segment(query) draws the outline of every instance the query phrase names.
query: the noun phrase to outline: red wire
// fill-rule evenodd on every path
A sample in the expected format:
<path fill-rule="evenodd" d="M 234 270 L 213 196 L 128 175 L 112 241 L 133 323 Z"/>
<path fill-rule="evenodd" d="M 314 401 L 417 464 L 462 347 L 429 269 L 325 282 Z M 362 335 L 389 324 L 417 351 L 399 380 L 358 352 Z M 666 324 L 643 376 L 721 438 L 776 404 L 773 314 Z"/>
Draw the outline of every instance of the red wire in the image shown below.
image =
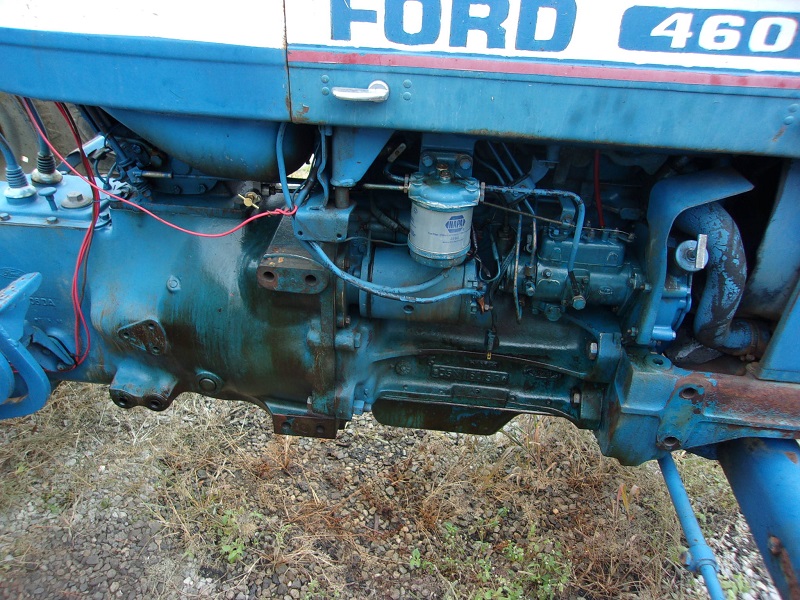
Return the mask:
<path fill-rule="evenodd" d="M 605 228 L 605 223 L 603 213 L 603 209 L 600 188 L 600 151 L 596 149 L 594 156 L 594 197 L 598 214 L 598 220 L 600 228 Z"/>
<path fill-rule="evenodd" d="M 254 221 L 265 217 L 278 215 L 291 216 L 297 212 L 297 206 L 291 210 L 279 209 L 264 212 L 253 216 L 227 231 L 211 234 L 189 230 L 169 222 L 138 204 L 99 188 L 94 179 L 94 174 L 84 152 L 77 126 L 65 106 L 59 102 L 55 104 L 67 123 L 77 144 L 82 163 L 89 178 L 83 176 L 60 154 L 38 125 L 27 105 L 25 109 L 34 127 L 54 155 L 74 174 L 90 186 L 93 194 L 93 207 L 92 220 L 79 250 L 73 275 L 71 294 L 76 321 L 75 326 L 75 364 L 73 369 L 80 365 L 88 356 L 91 345 L 90 331 L 81 306 L 81 299 L 78 288 L 81 267 L 87 261 L 95 226 L 99 215 L 100 192 L 144 213 L 165 225 L 186 234 L 203 238 L 220 238 L 234 233 Z M 81 354 L 81 328 L 87 337 L 86 350 Z"/>

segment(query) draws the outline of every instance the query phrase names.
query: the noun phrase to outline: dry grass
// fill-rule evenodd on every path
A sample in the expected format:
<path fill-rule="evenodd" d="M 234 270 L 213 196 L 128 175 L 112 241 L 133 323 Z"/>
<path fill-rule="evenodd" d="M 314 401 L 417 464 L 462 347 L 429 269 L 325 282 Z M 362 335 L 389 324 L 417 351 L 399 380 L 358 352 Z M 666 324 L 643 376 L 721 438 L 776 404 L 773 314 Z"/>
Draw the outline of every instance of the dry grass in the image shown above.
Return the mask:
<path fill-rule="evenodd" d="M 93 483 L 92 474 L 105 462 L 116 459 L 131 464 L 130 490 L 153 487 L 144 505 L 161 522 L 181 552 L 170 561 L 194 560 L 225 589 L 259 575 L 289 572 L 303 582 L 305 598 L 363 597 L 371 593 L 386 594 L 403 586 L 405 597 L 498 598 L 565 597 L 579 593 L 588 598 L 656 598 L 692 596 L 697 588 L 677 563 L 682 548 L 676 519 L 657 470 L 650 464 L 632 470 L 600 455 L 592 436 L 556 419 L 519 417 L 501 433 L 487 438 L 398 430 L 363 421 L 334 442 L 273 436 L 262 429 L 269 421 L 252 407 L 193 396 L 182 397 L 169 412 L 121 411 L 112 406 L 101 387 L 63 385 L 46 409 L 31 417 L 0 424 L 0 511 L 11 506 L 43 480 L 51 480 L 52 497 L 68 530 L 70 514 Z M 720 507 L 708 517 L 721 522 L 736 511 L 715 467 L 695 458 L 679 459 L 691 491 L 713 492 L 710 501 L 701 507 Z M 82 459 L 70 467 L 70 456 Z"/>

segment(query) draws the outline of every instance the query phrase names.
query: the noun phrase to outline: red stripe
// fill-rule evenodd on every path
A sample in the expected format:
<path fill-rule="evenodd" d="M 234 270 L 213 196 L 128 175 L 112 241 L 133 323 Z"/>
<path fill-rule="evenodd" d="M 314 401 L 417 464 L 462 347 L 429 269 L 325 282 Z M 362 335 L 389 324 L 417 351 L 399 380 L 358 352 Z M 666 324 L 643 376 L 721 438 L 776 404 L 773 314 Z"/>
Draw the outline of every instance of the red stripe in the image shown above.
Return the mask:
<path fill-rule="evenodd" d="M 539 75 L 574 78 L 642 82 L 675 83 L 701 85 L 780 89 L 800 89 L 800 77 L 783 75 L 763 75 L 757 74 L 737 75 L 691 70 L 667 70 L 624 67 L 601 67 L 574 65 L 556 62 L 517 61 L 476 58 L 448 57 L 405 54 L 389 54 L 295 50 L 289 49 L 288 60 L 293 63 L 307 63 L 422 68 L 457 71 L 472 71 L 492 73 L 527 75 Z"/>

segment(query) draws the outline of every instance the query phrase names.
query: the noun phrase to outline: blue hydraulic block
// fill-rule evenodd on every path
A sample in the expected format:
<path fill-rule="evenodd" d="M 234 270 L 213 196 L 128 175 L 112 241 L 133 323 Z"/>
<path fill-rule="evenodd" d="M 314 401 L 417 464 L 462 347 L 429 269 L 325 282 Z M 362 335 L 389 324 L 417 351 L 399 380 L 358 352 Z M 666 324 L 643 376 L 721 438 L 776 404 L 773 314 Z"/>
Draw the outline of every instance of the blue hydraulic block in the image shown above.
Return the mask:
<path fill-rule="evenodd" d="M 717 446 L 717 457 L 728 479 L 761 553 L 775 585 L 784 599 L 800 599 L 800 584 L 797 579 L 800 574 L 800 447 L 795 440 L 748 438 L 723 443 Z"/>
<path fill-rule="evenodd" d="M 725 596 L 717 576 L 717 563 L 712 551 L 705 540 L 693 511 L 689 498 L 671 454 L 667 454 L 658 461 L 671 498 L 689 546 L 689 561 L 687 567 L 692 571 L 700 573 L 704 579 L 711 600 L 724 600 Z"/>

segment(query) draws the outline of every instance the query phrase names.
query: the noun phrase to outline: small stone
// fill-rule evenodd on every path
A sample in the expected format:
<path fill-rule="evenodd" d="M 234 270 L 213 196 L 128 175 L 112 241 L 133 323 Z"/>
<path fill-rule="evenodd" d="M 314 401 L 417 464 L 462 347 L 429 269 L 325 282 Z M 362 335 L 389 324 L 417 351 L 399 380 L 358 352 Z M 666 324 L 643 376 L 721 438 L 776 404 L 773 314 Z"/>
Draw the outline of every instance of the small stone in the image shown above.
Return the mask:
<path fill-rule="evenodd" d="M 95 566 L 99 564 L 99 557 L 95 555 L 91 555 L 85 559 L 87 560 L 85 561 L 87 566 Z"/>
<path fill-rule="evenodd" d="M 117 592 L 120 588 L 120 584 L 116 581 L 113 581 L 109 587 L 109 592 L 113 594 Z"/>

